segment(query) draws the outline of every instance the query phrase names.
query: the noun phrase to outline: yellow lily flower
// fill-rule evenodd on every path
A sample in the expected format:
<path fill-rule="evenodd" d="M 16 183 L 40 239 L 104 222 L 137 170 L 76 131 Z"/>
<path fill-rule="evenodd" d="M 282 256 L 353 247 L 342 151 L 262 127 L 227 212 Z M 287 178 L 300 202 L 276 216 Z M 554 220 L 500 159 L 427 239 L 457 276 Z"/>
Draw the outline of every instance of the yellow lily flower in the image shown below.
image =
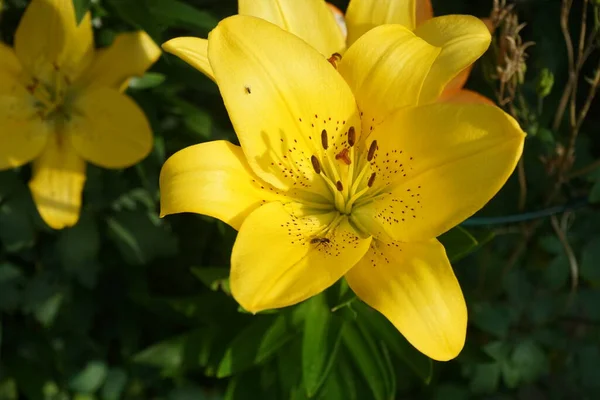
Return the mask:
<path fill-rule="evenodd" d="M 43 220 L 52 228 L 59 229 L 74 225 L 79 217 L 87 162 L 106 168 L 125 168 L 138 162 L 150 152 L 153 143 L 151 129 L 143 112 L 132 99 L 122 93 L 131 77 L 141 75 L 160 57 L 161 51 L 145 32 L 126 33 L 118 36 L 109 48 L 95 51 L 91 21 L 89 12 L 77 26 L 72 0 L 33 0 L 27 8 L 15 34 L 14 50 L 0 42 L 0 170 L 19 167 L 33 160 L 32 178 L 29 184 L 35 204 Z"/>
<path fill-rule="evenodd" d="M 240 15 L 248 15 L 264 19 L 302 38 L 328 58 L 334 53 L 343 54 L 346 48 L 371 29 L 377 26 L 387 24 L 400 24 L 417 33 L 419 27 L 433 18 L 433 9 L 430 0 L 351 0 L 345 17 L 339 9 L 323 0 L 238 0 L 238 11 Z M 206 39 L 190 37 L 181 37 L 170 40 L 163 45 L 164 50 L 177 56 L 187 62 L 210 78 L 214 80 L 214 75 L 208 59 Z M 438 100 L 448 102 L 495 104 L 491 100 L 473 91 L 463 88 L 467 81 L 473 66 L 471 64 L 462 69 L 445 87 Z"/>
<path fill-rule="evenodd" d="M 516 121 L 497 107 L 482 104 L 430 103 L 457 72 L 475 60 L 491 42 L 486 25 L 474 17 L 456 16 L 434 19 L 417 35 L 402 25 L 381 25 L 362 36 L 348 50 L 335 69 L 317 50 L 296 36 L 262 19 L 238 15 L 223 20 L 208 36 L 208 60 L 242 147 L 223 141 L 203 143 L 179 151 L 167 160 L 160 175 L 161 215 L 189 212 L 216 217 L 239 231 L 231 256 L 230 286 L 235 299 L 250 312 L 293 305 L 323 291 L 344 276 L 358 297 L 385 315 L 416 348 L 433 359 L 450 360 L 464 347 L 468 311 L 443 246 L 435 238 L 479 210 L 502 186 L 513 171 L 522 151 L 524 136 Z"/>

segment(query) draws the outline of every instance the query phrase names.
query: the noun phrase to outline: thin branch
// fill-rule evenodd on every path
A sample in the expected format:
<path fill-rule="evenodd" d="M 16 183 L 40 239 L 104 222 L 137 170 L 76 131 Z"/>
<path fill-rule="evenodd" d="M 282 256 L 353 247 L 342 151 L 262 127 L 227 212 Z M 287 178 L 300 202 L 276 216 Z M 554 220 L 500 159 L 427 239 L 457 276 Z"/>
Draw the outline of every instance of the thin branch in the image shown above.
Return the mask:
<path fill-rule="evenodd" d="M 565 213 L 560 224 L 556 215 L 551 216 L 551 223 L 554 230 L 565 251 L 569 263 L 571 275 L 571 290 L 567 304 L 567 309 L 572 302 L 573 297 L 577 290 L 579 279 L 579 266 L 575 255 L 566 235 L 567 221 L 569 214 Z"/>
<path fill-rule="evenodd" d="M 553 130 L 557 132 L 563 117 L 574 87 L 576 83 L 574 52 L 573 44 L 568 27 L 569 18 L 571 5 L 573 0 L 563 0 L 562 3 L 560 23 L 561 31 L 564 38 L 567 51 L 569 70 L 569 78 L 559 104 L 553 125 Z"/>
<path fill-rule="evenodd" d="M 518 210 L 522 212 L 525 208 L 527 199 L 527 181 L 525 167 L 524 162 L 524 158 L 522 155 L 518 163 L 518 178 L 520 191 L 519 192 Z"/>

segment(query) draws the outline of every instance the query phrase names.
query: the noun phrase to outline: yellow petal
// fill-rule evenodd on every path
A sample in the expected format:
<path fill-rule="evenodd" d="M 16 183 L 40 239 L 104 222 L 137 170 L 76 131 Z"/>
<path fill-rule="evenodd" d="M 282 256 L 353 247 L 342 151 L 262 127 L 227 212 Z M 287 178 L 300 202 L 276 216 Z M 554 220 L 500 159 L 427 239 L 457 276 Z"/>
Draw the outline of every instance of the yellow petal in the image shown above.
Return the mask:
<path fill-rule="evenodd" d="M 49 126 L 38 116 L 37 111 L 33 106 L 33 102 L 28 91 L 19 84 L 16 77 L 7 70 L 0 69 L 0 170 L 22 166 L 32 160 L 39 155 L 45 146 L 48 138 Z"/>
<path fill-rule="evenodd" d="M 22 69 L 19 61 L 13 49 L 0 41 L 0 60 L 2 60 L 0 64 L 0 71 L 2 71 L 6 74 L 10 75 L 14 77 L 18 77 Z"/>
<path fill-rule="evenodd" d="M 92 65 L 83 78 L 84 80 L 83 84 L 91 84 L 107 86 L 117 89 L 123 89 L 130 78 L 136 76 L 141 76 L 157 61 L 161 54 L 161 50 L 154 42 L 149 35 L 142 31 L 121 34 L 116 37 L 112 45 L 106 49 L 97 52 Z"/>
<path fill-rule="evenodd" d="M 311 156 L 321 156 L 325 151 L 322 144 L 323 130 L 328 140 L 328 154 L 333 160 L 335 149 L 341 146 L 349 127 L 354 126 L 358 134 L 360 130 L 360 119 L 351 90 L 329 62 L 319 53 L 299 38 L 264 20 L 246 16 L 233 16 L 222 21 L 209 37 L 209 58 L 226 107 L 249 164 L 254 172 L 263 180 L 283 191 L 292 190 L 331 195 L 320 176 L 316 174 L 311 163 Z"/>
<path fill-rule="evenodd" d="M 73 147 L 85 160 L 105 168 L 123 168 L 128 167 L 140 161 L 147 156 L 153 145 L 152 131 L 142 110 L 127 96 L 107 87 L 95 87 L 83 93 L 76 101 L 74 105 L 75 110 L 70 120 L 66 125 L 66 129 Z"/>
<path fill-rule="evenodd" d="M 465 341 L 467 324 L 467 310 L 460 287 L 451 267 L 443 247 L 437 240 L 416 243 L 391 243 L 387 244 L 377 241 L 373 242 L 370 250 L 360 262 L 347 273 L 346 277 L 349 285 L 359 298 L 386 316 L 414 347 L 432 359 L 446 361 L 456 357 L 462 349 Z"/>
<path fill-rule="evenodd" d="M 312 46 L 324 56 L 329 57 L 334 53 L 342 53 L 345 48 L 345 42 L 343 34 L 339 28 L 332 13 L 323 0 L 238 0 L 239 14 L 261 18 L 274 24 L 299 37 Z"/>
<path fill-rule="evenodd" d="M 71 81 L 75 80 L 92 61 L 94 52 L 93 35 L 90 15 L 88 12 L 79 25 L 76 24 L 75 14 L 72 0 L 33 0 L 27 8 L 21 20 L 15 35 L 15 50 L 24 67 L 35 77 L 44 81 L 51 80 L 57 69 Z"/>
<path fill-rule="evenodd" d="M 497 104 L 490 99 L 476 92 L 466 89 L 460 89 L 462 90 L 448 91 L 444 91 L 438 101 L 445 102 L 449 102 L 465 104 L 487 104 L 495 106 Z"/>
<path fill-rule="evenodd" d="M 230 284 L 233 296 L 247 311 L 256 312 L 267 309 L 278 308 L 295 304 L 321 292 L 333 284 L 358 262 L 368 249 L 372 238 L 360 239 L 349 224 L 346 217 L 342 217 L 336 212 L 311 215 L 299 215 L 289 205 L 285 206 L 278 202 L 273 202 L 262 206 L 249 215 L 242 225 L 232 251 Z M 321 230 L 334 221 L 337 217 L 342 220 L 324 236 Z"/>
<path fill-rule="evenodd" d="M 241 148 L 226 141 L 214 141 L 189 147 L 176 153 L 168 159 L 161 170 L 160 181 L 161 203 L 161 216 L 177 213 L 190 212 L 211 216 L 217 218 L 238 230 L 246 217 L 254 210 L 266 201 L 272 201 L 279 198 L 275 190 L 267 184 L 260 181 L 249 168 Z"/>
<path fill-rule="evenodd" d="M 348 27 L 348 37 L 347 41 L 349 46 L 353 44 L 357 39 L 373 28 L 386 24 L 401 24 L 411 31 L 415 26 L 415 6 L 416 0 L 351 0 L 346 13 L 346 23 Z"/>
<path fill-rule="evenodd" d="M 35 203 L 42 219 L 53 229 L 60 229 L 74 225 L 78 220 L 80 212 L 82 191 L 85 181 L 85 161 L 79 157 L 64 136 L 54 133 L 50 138 L 46 147 L 38 159 L 34 160 L 32 180 L 28 183 Z"/>
<path fill-rule="evenodd" d="M 408 29 L 399 25 L 385 25 L 371 30 L 350 47 L 340 62 L 338 69 L 341 75 L 346 79 L 354 94 L 359 108 L 363 115 L 363 128 L 364 132 L 370 132 L 372 127 L 380 123 L 393 111 L 399 108 L 417 104 L 423 83 L 440 50 L 417 37 Z"/>
<path fill-rule="evenodd" d="M 181 37 L 172 39 L 163 44 L 162 47 L 165 51 L 178 57 L 195 68 L 214 81 L 214 74 L 208 58 L 208 40 L 194 37 Z"/>
<path fill-rule="evenodd" d="M 435 101 L 449 82 L 463 70 L 468 67 L 480 57 L 487 49 L 491 41 L 491 36 L 487 27 L 481 20 L 473 16 L 459 15 L 449 15 L 434 18 L 425 22 L 415 30 L 415 34 L 434 46 L 442 48 L 441 52 L 432 67 L 426 80 L 419 100 L 421 104 Z"/>
<path fill-rule="evenodd" d="M 416 0 L 416 26 L 417 26 L 428 20 L 433 18 L 434 13 L 433 12 L 433 8 L 430 0 Z"/>
<path fill-rule="evenodd" d="M 439 103 L 400 111 L 381 124 L 372 135 L 379 148 L 373 167 L 379 172 L 373 188 L 381 194 L 372 201 L 352 211 L 352 216 L 374 236 L 388 237 L 405 242 L 427 240 L 436 237 L 469 217 L 485 205 L 501 188 L 512 173 L 521 154 L 525 136 L 515 120 L 499 108 L 481 104 L 465 104 Z"/>

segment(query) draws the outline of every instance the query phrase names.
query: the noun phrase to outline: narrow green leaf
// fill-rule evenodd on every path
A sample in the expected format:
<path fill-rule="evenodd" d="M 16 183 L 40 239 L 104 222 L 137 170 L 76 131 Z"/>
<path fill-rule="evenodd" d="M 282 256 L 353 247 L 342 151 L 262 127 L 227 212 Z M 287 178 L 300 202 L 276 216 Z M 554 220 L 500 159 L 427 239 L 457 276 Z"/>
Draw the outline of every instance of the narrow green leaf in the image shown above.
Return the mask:
<path fill-rule="evenodd" d="M 207 12 L 199 10 L 183 1 L 175 0 L 163 1 L 165 0 L 149 0 L 149 5 L 151 13 L 161 20 L 173 26 L 179 26 L 183 25 L 201 32 L 207 32 L 213 29 L 218 23 L 217 19 Z"/>
<path fill-rule="evenodd" d="M 255 322 L 239 333 L 226 350 L 225 354 L 218 367 L 216 375 L 219 378 L 230 376 L 246 369 L 252 366 L 260 364 L 264 362 L 294 336 L 287 328 L 285 317 L 281 315 L 274 319 L 268 316 L 261 317 L 257 317 Z"/>
<path fill-rule="evenodd" d="M 309 398 L 314 396 L 328 377 L 335 360 L 341 342 L 341 338 L 344 325 L 344 320 L 331 312 L 326 301 L 325 294 L 320 294 L 307 301 L 308 305 L 305 318 L 303 337 L 302 354 L 302 371 L 303 383 L 306 393 Z"/>
<path fill-rule="evenodd" d="M 390 371 L 382 353 L 369 333 L 355 324 L 347 323 L 344 329 L 342 337 L 346 350 L 350 355 L 353 360 L 356 367 L 361 374 L 371 390 L 374 400 L 386 400 L 393 399 L 395 394 L 393 390 L 395 385 L 392 381 L 395 377 L 392 370 Z"/>
<path fill-rule="evenodd" d="M 229 275 L 229 268 L 221 267 L 192 267 L 191 272 L 205 285 L 212 290 L 215 291 L 222 289 L 227 293 L 229 293 L 229 285 L 228 281 Z"/>
<path fill-rule="evenodd" d="M 140 90 L 153 88 L 158 86 L 164 82 L 166 78 L 163 74 L 152 72 L 147 72 L 141 77 L 134 77 L 130 79 L 129 83 L 129 87 L 133 89 Z"/>
<path fill-rule="evenodd" d="M 375 335 L 384 342 L 392 354 L 405 362 L 426 384 L 430 383 L 433 372 L 433 361 L 415 349 L 384 316 L 361 302 L 356 302 L 353 306 L 358 314 L 358 322 L 365 325 Z"/>

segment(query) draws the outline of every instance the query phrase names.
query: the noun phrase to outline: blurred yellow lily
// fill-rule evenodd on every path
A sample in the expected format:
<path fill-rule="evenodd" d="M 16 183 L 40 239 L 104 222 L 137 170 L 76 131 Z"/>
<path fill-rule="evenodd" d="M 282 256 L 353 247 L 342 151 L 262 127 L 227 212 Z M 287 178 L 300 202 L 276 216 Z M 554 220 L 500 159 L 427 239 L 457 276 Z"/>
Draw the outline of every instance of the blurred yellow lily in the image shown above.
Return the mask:
<path fill-rule="evenodd" d="M 216 217 L 239 231 L 232 253 L 230 282 L 233 297 L 250 312 L 293 305 L 319 293 L 344 276 L 358 297 L 385 315 L 418 350 L 437 360 L 454 358 L 463 347 L 468 316 L 462 294 L 444 250 L 435 238 L 476 212 L 500 189 L 512 172 L 522 151 L 524 135 L 515 120 L 496 107 L 482 104 L 432 103 L 455 74 L 477 59 L 490 44 L 490 35 L 484 24 L 474 17 L 454 16 L 432 19 L 414 32 L 400 25 L 384 25 L 368 31 L 350 47 L 335 69 L 317 50 L 296 36 L 264 20 L 248 16 L 233 16 L 222 21 L 208 36 L 208 60 L 242 147 L 223 141 L 208 142 L 181 150 L 166 161 L 160 175 L 161 215 L 190 212 Z"/>
<path fill-rule="evenodd" d="M 275 24 L 303 39 L 328 58 L 335 53 L 341 54 L 362 35 L 374 27 L 385 24 L 400 24 L 417 33 L 417 28 L 434 17 L 431 0 L 351 0 L 345 17 L 339 9 L 323 0 L 238 0 L 239 14 L 258 17 Z M 179 57 L 214 80 L 213 72 L 207 57 L 207 40 L 193 37 L 180 37 L 169 41 L 163 45 L 164 50 Z M 448 83 L 439 97 L 439 101 L 469 103 L 481 103 L 494 104 L 491 100 L 473 91 L 463 88 L 471 72 L 472 64 L 457 72 L 456 77 Z"/>
<path fill-rule="evenodd" d="M 123 168 L 135 164 L 148 154 L 152 146 L 152 132 L 144 113 L 130 98 L 122 93 L 131 77 L 141 75 L 160 57 L 161 51 L 145 32 L 126 33 L 118 36 L 109 48 L 95 52 L 91 20 L 89 12 L 77 26 L 72 0 L 33 0 L 27 8 L 16 32 L 14 50 L 0 42 L 0 170 L 19 167 L 33 160 L 33 172 L 29 186 L 40 215 L 50 227 L 58 229 L 74 225 L 79 218 L 82 192 L 85 180 L 86 161 L 105 168 Z"/>

